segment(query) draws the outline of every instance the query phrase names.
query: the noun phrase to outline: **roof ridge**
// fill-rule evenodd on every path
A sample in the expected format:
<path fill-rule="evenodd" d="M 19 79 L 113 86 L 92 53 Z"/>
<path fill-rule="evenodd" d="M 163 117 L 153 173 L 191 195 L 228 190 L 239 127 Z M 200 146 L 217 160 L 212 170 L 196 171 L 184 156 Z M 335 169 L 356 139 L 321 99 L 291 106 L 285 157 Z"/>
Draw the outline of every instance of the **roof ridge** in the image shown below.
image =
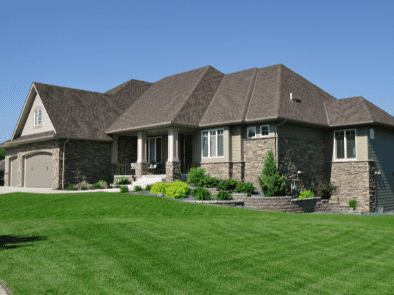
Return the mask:
<path fill-rule="evenodd" d="M 283 71 L 282 70 L 284 66 L 283 64 L 278 64 L 279 69 L 278 74 L 278 87 L 279 99 L 277 101 L 277 107 L 276 111 L 278 118 L 280 114 L 280 105 L 282 84 L 282 75 Z"/>
<path fill-rule="evenodd" d="M 330 126 L 330 122 L 326 106 L 326 101 L 323 101 L 323 105 L 327 121 L 329 126 Z"/>
<path fill-rule="evenodd" d="M 369 108 L 366 103 L 366 99 L 360 96 L 357 96 L 362 99 L 362 103 L 364 107 L 367 111 L 368 115 L 369 114 L 371 121 L 375 122 L 373 121 L 375 121 Z"/>
<path fill-rule="evenodd" d="M 257 79 L 258 72 L 259 68 L 256 67 L 255 70 L 255 72 L 251 83 L 248 90 L 248 95 L 246 104 L 241 118 L 241 122 L 245 121 L 246 115 L 250 107 L 250 103 L 253 92 L 254 92 Z"/>
<path fill-rule="evenodd" d="M 95 93 L 103 95 L 108 95 L 110 94 L 106 94 L 101 92 L 86 90 L 74 88 L 61 86 L 58 85 L 48 84 L 37 82 L 32 82 L 33 84 L 36 83 L 34 84 L 39 84 L 47 86 L 51 86 L 56 87 L 70 89 L 80 91 L 92 92 Z"/>
<path fill-rule="evenodd" d="M 210 68 L 214 68 L 208 65 L 204 71 L 201 77 L 194 87 L 193 87 L 189 93 L 186 97 L 179 109 L 175 115 L 170 121 L 172 123 L 174 122 L 180 113 L 183 109 L 183 108 L 186 104 L 189 99 L 203 79 Z"/>

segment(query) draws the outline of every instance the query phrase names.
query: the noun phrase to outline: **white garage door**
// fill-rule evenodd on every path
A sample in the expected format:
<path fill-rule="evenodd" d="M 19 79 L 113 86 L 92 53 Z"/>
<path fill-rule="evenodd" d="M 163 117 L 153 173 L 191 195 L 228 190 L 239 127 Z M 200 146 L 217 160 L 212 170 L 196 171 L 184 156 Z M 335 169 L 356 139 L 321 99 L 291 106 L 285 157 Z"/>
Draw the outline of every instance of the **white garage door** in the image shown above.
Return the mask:
<path fill-rule="evenodd" d="M 17 185 L 17 158 L 15 158 L 11 160 L 10 167 L 11 171 L 10 172 L 10 186 L 16 187 Z"/>
<path fill-rule="evenodd" d="M 52 188 L 52 155 L 48 153 L 38 153 L 40 154 L 35 154 L 26 158 L 26 162 L 25 185 L 27 187 L 33 187 Z"/>

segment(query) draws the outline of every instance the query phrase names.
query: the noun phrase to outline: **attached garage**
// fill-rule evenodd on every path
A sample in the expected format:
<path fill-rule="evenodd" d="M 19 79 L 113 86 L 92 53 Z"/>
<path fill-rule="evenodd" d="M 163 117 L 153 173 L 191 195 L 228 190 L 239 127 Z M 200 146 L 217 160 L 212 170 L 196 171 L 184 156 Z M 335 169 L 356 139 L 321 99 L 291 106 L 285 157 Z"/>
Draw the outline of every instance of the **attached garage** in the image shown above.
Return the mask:
<path fill-rule="evenodd" d="M 26 156 L 25 161 L 25 187 L 35 187 L 48 188 L 52 188 L 52 154 L 48 153 L 36 153 L 30 156 Z"/>
<path fill-rule="evenodd" d="M 10 170 L 11 168 L 10 175 L 10 186 L 15 187 L 17 186 L 17 159 L 16 157 L 10 160 Z"/>

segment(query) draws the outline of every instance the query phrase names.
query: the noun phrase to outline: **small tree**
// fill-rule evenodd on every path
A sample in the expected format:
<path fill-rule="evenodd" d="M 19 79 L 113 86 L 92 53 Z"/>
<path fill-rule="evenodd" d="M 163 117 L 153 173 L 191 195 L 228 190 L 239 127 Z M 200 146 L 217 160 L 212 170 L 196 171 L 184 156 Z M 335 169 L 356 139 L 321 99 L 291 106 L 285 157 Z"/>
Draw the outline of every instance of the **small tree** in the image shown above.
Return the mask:
<path fill-rule="evenodd" d="M 262 172 L 261 176 L 259 176 L 259 184 L 265 196 L 283 196 L 285 192 L 285 176 L 280 176 L 275 166 L 276 162 L 274 159 L 274 155 L 272 151 L 269 151 L 264 163 L 264 168 Z"/>

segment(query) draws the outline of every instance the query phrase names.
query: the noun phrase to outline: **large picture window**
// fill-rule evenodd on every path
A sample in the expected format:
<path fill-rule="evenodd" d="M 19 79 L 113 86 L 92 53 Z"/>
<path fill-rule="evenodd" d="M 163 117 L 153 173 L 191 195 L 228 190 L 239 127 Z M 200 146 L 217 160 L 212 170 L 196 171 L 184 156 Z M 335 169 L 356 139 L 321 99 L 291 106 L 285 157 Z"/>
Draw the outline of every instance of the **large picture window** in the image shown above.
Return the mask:
<path fill-rule="evenodd" d="M 148 160 L 149 164 L 152 164 L 157 162 L 161 163 L 162 159 L 162 141 L 161 137 L 158 137 L 154 138 L 148 138 Z"/>
<path fill-rule="evenodd" d="M 202 157 L 205 158 L 210 158 L 223 157 L 224 153 L 224 149 L 223 136 L 224 129 L 216 129 L 212 130 L 202 131 Z"/>
<path fill-rule="evenodd" d="M 355 135 L 355 131 L 354 129 L 352 130 L 343 130 L 335 131 L 335 158 L 338 160 L 352 159 L 356 159 L 356 148 Z"/>

